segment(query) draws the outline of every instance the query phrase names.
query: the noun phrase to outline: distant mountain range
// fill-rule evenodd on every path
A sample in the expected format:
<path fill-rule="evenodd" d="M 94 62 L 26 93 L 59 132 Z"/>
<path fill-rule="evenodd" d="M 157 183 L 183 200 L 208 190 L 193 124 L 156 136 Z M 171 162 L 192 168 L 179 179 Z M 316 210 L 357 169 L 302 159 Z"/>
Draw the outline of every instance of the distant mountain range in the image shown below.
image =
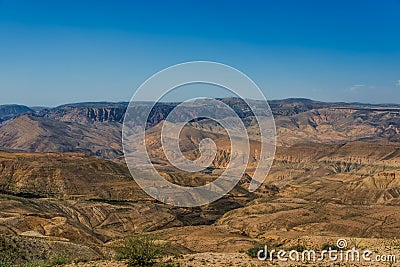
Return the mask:
<path fill-rule="evenodd" d="M 121 132 L 122 124 L 128 103 L 91 102 L 85 103 L 68 104 L 53 108 L 33 108 L 17 105 L 6 105 L 0 106 L 0 148 L 13 151 L 32 152 L 78 152 L 107 159 L 117 160 L 122 156 L 121 139 Z M 400 105 L 348 103 L 329 103 L 304 99 L 290 99 L 269 101 L 275 119 L 278 137 L 278 146 L 289 146 L 301 142 L 324 143 L 344 143 L 350 141 L 387 141 L 396 142 L 400 141 Z M 258 134 L 252 118 L 253 114 L 243 100 L 232 98 L 227 98 L 221 100 L 232 107 L 240 117 L 244 119 L 250 136 Z M 169 113 L 178 103 L 157 103 L 152 111 L 148 120 L 151 127 L 163 121 Z M 223 133 L 219 126 L 209 119 L 189 125 L 197 130 L 218 133 Z M 256 110 L 259 106 L 257 101 L 251 100 Z M 143 102 L 143 106 L 152 104 Z"/>
<path fill-rule="evenodd" d="M 129 102 L 82 102 L 62 105 L 53 108 L 43 107 L 30 107 L 22 105 L 0 105 L 0 121 L 4 121 L 25 114 L 34 114 L 40 117 L 47 117 L 59 120 L 72 121 L 113 121 L 122 122 L 124 114 Z M 314 109 L 333 108 L 345 109 L 366 110 L 395 111 L 400 110 L 400 105 L 396 104 L 372 104 L 356 103 L 334 102 L 324 102 L 301 98 L 288 98 L 288 99 L 268 101 L 275 116 L 284 116 L 297 114 Z M 245 104 L 242 100 L 235 98 L 226 98 L 221 100 L 240 112 L 245 110 Z M 155 107 L 164 112 L 168 112 L 180 102 L 160 102 Z M 249 100 L 257 106 L 257 100 Z M 143 102 L 144 105 L 151 105 L 151 102 Z"/>

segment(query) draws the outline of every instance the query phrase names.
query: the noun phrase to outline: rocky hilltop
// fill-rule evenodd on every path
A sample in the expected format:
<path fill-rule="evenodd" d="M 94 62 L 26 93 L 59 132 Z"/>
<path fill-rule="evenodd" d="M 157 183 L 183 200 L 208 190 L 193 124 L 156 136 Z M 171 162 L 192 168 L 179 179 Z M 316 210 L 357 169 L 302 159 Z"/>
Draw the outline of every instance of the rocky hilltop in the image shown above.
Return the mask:
<path fill-rule="evenodd" d="M 0 105 L 0 126 L 2 122 L 24 114 L 31 113 L 35 113 L 35 111 L 26 106 L 20 105 Z"/>
<path fill-rule="evenodd" d="M 124 118 L 125 110 L 126 112 L 127 103 L 115 103 L 99 102 L 97 103 L 83 103 L 63 105 L 55 108 L 49 109 L 44 109 L 38 112 L 37 116 L 64 122 L 78 122 L 82 123 L 101 122 L 117 122 L 122 123 Z"/>

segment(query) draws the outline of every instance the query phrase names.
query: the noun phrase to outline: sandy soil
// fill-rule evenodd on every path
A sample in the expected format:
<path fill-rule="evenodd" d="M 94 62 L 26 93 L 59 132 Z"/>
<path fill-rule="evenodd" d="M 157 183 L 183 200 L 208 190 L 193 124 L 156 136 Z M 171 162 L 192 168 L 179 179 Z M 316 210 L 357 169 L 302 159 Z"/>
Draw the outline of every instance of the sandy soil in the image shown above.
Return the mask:
<path fill-rule="evenodd" d="M 317 262 L 281 262 L 277 260 L 271 261 L 261 261 L 250 257 L 243 253 L 200 253 L 196 254 L 185 255 L 177 259 L 164 259 L 163 262 L 155 266 L 160 266 L 171 267 L 175 266 L 186 267 L 220 266 L 238 266 L 247 267 L 270 266 L 280 266 L 284 267 L 295 266 L 352 266 L 358 267 L 365 266 L 399 266 L 395 263 L 383 262 L 356 262 L 358 263 L 334 262 L 325 261 Z M 67 265 L 70 267 L 76 266 L 87 267 L 109 267 L 113 266 L 118 267 L 124 267 L 128 266 L 124 262 L 108 261 L 97 261 L 95 262 L 82 263 Z"/>

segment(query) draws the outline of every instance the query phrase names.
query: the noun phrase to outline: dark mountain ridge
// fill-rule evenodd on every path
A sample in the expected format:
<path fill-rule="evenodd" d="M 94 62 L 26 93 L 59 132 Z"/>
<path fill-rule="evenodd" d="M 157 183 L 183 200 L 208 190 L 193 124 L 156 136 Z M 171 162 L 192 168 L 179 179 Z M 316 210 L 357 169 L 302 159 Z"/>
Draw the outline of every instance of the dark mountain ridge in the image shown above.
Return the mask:
<path fill-rule="evenodd" d="M 87 102 L 66 104 L 51 108 L 30 108 L 26 106 L 18 105 L 0 105 L 0 122 L 8 120 L 24 114 L 31 113 L 40 117 L 44 117 L 62 121 L 71 121 L 87 123 L 90 122 L 118 122 L 122 124 L 126 109 L 129 104 L 128 102 Z M 400 108 L 399 104 L 370 104 L 356 103 L 334 102 L 324 102 L 301 98 L 290 98 L 281 100 L 274 100 L 268 101 L 272 111 L 275 116 L 290 116 L 315 109 L 330 108 L 360 110 L 373 110 L 398 112 Z M 149 120 L 152 124 L 156 124 L 163 120 L 166 116 L 180 102 L 161 102 L 156 104 Z M 237 98 L 225 98 L 220 100 L 232 107 L 238 114 L 242 118 L 253 115 L 244 101 Z M 259 101 L 255 100 L 249 100 L 256 108 L 260 106 Z M 143 105 L 152 105 L 152 102 L 142 102 Z"/>
<path fill-rule="evenodd" d="M 26 114 L 29 113 L 35 113 L 35 111 L 26 106 L 22 105 L 11 104 L 9 105 L 0 105 L 0 123 L 9 119 L 11 119 L 20 115 Z"/>

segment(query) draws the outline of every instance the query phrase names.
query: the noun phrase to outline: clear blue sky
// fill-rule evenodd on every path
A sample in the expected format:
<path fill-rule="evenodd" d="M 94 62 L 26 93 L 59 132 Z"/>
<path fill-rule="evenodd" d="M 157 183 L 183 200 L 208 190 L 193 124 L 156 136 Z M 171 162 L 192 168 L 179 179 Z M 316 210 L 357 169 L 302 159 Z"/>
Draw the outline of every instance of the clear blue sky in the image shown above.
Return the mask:
<path fill-rule="evenodd" d="M 1 103 L 14 103 L 52 106 L 70 102 L 91 101 L 128 101 L 137 87 L 152 74 L 170 65 L 193 60 L 207 60 L 221 62 L 235 67 L 249 75 L 264 91 L 268 99 L 303 97 L 328 101 L 354 101 L 378 103 L 387 102 L 400 103 L 400 0 L 374 1 L 320 1 L 165 1 L 48 1 L 0 0 L 0 81 Z"/>

